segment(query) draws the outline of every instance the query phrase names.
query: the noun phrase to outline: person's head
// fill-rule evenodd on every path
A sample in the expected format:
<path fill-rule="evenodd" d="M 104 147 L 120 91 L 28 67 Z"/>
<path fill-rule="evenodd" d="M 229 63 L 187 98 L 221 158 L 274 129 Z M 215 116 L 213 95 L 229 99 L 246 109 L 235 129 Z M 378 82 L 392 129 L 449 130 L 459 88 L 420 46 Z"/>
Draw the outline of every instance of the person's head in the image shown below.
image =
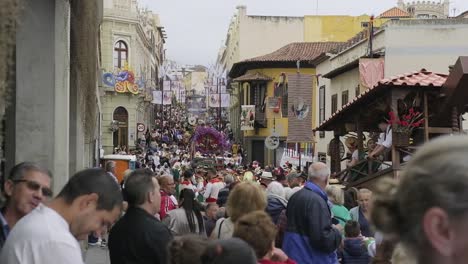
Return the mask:
<path fill-rule="evenodd" d="M 115 161 L 109 161 L 107 162 L 106 163 L 105 168 L 106 172 L 110 172 L 114 174 L 115 173 L 116 163 Z"/>
<path fill-rule="evenodd" d="M 169 264 L 183 264 L 188 263 L 197 264 L 201 264 L 201 256 L 205 250 L 208 244 L 208 239 L 200 236 L 194 235 L 177 236 L 169 243 L 168 250 L 169 260 Z"/>
<path fill-rule="evenodd" d="M 87 169 L 80 171 L 73 175 L 60 192 L 55 199 L 62 201 L 66 206 L 64 210 L 70 226 L 70 232 L 79 240 L 86 239 L 89 234 L 93 232 L 99 234 L 108 229 L 120 214 L 123 200 L 119 185 L 103 169 Z"/>
<path fill-rule="evenodd" d="M 226 185 L 229 185 L 233 183 L 234 181 L 234 177 L 230 174 L 226 174 L 224 177 L 224 181 Z"/>
<path fill-rule="evenodd" d="M 348 221 L 347 221 L 344 227 L 345 237 L 349 238 L 353 238 L 358 237 L 361 233 L 360 228 L 360 224 L 356 221 L 350 220 Z"/>
<path fill-rule="evenodd" d="M 200 206 L 195 198 L 195 194 L 192 189 L 184 188 L 180 193 L 180 200 L 179 198 L 180 207 L 185 210 L 190 230 L 193 233 L 195 233 L 197 228 L 195 223 L 194 214 L 197 219 L 199 232 L 201 233 L 205 232 L 204 227 L 203 220 L 200 208 Z"/>
<path fill-rule="evenodd" d="M 367 212 L 370 208 L 370 205 L 372 197 L 372 191 L 368 190 L 370 189 L 362 188 L 364 189 L 360 189 L 358 195 L 358 203 L 360 208 L 363 212 Z"/>
<path fill-rule="evenodd" d="M 212 168 L 208 168 L 207 171 L 207 177 L 208 179 L 212 179 L 217 177 L 216 170 L 217 169 Z"/>
<path fill-rule="evenodd" d="M 255 254 L 255 253 L 248 243 L 238 238 L 229 238 L 231 239 L 214 240 L 209 242 L 208 246 L 203 253 L 201 257 L 202 264 L 240 264 L 238 263 L 247 264 L 256 264 L 257 260 Z"/>
<path fill-rule="evenodd" d="M 468 191 L 468 136 L 449 136 L 439 138 L 431 141 L 418 150 L 404 169 L 398 186 L 395 181 L 386 180 L 377 185 L 372 213 L 372 220 L 376 227 L 389 237 L 398 238 L 409 251 L 418 259 L 419 263 L 465 263 L 468 258 Z"/>
<path fill-rule="evenodd" d="M 295 187 L 300 186 L 300 173 L 294 172 L 292 172 L 287 175 L 287 180 L 290 188 L 294 188 Z"/>
<path fill-rule="evenodd" d="M 328 166 L 325 164 L 321 162 L 316 162 L 311 165 L 310 166 L 308 170 L 308 180 L 315 183 L 321 187 L 323 190 L 328 184 L 330 174 L 330 170 Z"/>
<path fill-rule="evenodd" d="M 128 177 L 125 184 L 125 192 L 127 201 L 129 206 L 138 207 L 142 207 L 149 211 L 147 212 L 154 215 L 159 212 L 161 199 L 160 188 L 157 180 L 154 174 L 151 170 L 147 169 L 139 169 L 132 172 Z"/>
<path fill-rule="evenodd" d="M 347 137 L 345 141 L 345 144 L 347 148 L 351 151 L 353 151 L 357 149 L 358 147 L 358 141 L 356 137 Z"/>
<path fill-rule="evenodd" d="M 206 206 L 205 210 L 206 216 L 210 219 L 215 219 L 218 211 L 219 210 L 219 206 L 217 204 L 213 203 L 208 203 Z"/>
<path fill-rule="evenodd" d="M 185 170 L 183 174 L 183 178 L 187 180 L 192 178 L 193 174 L 193 170 L 189 169 L 186 169 L 188 170 Z"/>
<path fill-rule="evenodd" d="M 265 210 L 267 203 L 266 195 L 261 189 L 259 185 L 253 183 L 247 182 L 243 182 L 236 185 L 229 195 L 227 203 L 227 213 L 231 218 L 234 223 L 242 216 L 250 212 L 258 210 Z"/>
<path fill-rule="evenodd" d="M 176 191 L 175 189 L 175 185 L 173 177 L 170 175 L 163 175 L 158 178 L 158 179 L 160 187 L 161 190 L 170 195 L 174 195 Z"/>
<path fill-rule="evenodd" d="M 353 208 L 359 205 L 357 201 L 358 199 L 358 194 L 359 192 L 355 187 L 351 187 L 344 192 L 344 206 L 349 209 Z"/>
<path fill-rule="evenodd" d="M 378 124 L 379 131 L 380 129 L 384 133 L 389 125 L 388 120 L 383 116 L 379 119 Z"/>
<path fill-rule="evenodd" d="M 272 221 L 270 216 L 266 212 L 262 211 L 255 211 L 241 217 L 236 223 L 234 229 L 233 236 L 241 239 L 248 243 L 254 250 L 258 259 L 262 259 L 268 253 L 273 250 L 274 246 L 275 238 L 277 233 L 276 226 Z"/>
<path fill-rule="evenodd" d="M 285 198 L 285 191 L 283 186 L 281 183 L 274 181 L 267 186 L 267 194 L 270 195 L 270 194 L 279 196 L 283 198 Z"/>
<path fill-rule="evenodd" d="M 52 192 L 50 188 L 52 175 L 49 170 L 46 169 L 35 163 L 29 162 L 22 162 L 13 167 L 9 175 L 4 184 L 4 194 L 6 198 L 6 210 L 12 210 L 11 212 L 19 217 L 22 217 L 30 212 L 42 202 L 47 199 L 52 197 Z"/>
<path fill-rule="evenodd" d="M 330 185 L 326 187 L 326 192 L 330 201 L 334 204 L 337 205 L 343 205 L 344 203 L 344 191 L 339 187 L 334 185 Z"/>

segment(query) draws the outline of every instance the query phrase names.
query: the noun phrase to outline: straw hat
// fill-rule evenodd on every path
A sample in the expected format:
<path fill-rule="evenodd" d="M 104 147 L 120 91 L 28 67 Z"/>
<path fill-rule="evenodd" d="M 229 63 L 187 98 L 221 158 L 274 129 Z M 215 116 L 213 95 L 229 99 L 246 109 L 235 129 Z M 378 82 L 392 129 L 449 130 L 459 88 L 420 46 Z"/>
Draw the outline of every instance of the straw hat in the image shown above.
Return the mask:
<path fill-rule="evenodd" d="M 347 137 L 345 140 L 345 144 L 348 149 L 351 148 L 357 148 L 358 142 L 356 137 Z"/>

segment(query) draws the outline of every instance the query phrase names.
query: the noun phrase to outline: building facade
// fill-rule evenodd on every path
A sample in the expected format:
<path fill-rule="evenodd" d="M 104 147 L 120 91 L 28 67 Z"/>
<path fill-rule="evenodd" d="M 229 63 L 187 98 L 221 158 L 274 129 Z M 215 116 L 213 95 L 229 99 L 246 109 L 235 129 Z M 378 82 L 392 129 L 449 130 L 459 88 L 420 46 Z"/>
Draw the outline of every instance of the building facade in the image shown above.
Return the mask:
<path fill-rule="evenodd" d="M 163 49 L 165 36 L 157 15 L 147 10 L 139 9 L 137 1 L 133 0 L 104 0 L 104 14 L 101 35 L 102 75 L 101 91 L 102 113 L 102 148 L 105 154 L 112 154 L 116 148 L 128 151 L 135 148 L 137 140 L 143 136 L 146 129 L 154 127 L 154 107 L 152 103 L 152 93 L 160 84 L 159 77 L 160 68 L 164 59 L 164 53 Z"/>
<path fill-rule="evenodd" d="M 429 71 L 448 74 L 449 68 L 460 55 L 468 54 L 468 40 L 464 37 L 468 32 L 468 20 L 436 19 L 428 20 L 411 20 L 393 21 L 374 33 L 372 45 L 372 57 L 379 67 L 379 77 L 373 80 L 378 80 L 425 69 Z M 318 91 L 316 102 L 318 124 L 329 118 L 334 113 L 368 88 L 362 81 L 367 72 L 360 70 L 360 63 L 369 59 L 369 39 L 365 36 L 358 36 L 336 52 L 326 54 L 329 58 L 317 65 L 317 74 L 320 75 Z M 316 132 L 316 149 L 315 154 L 319 160 L 330 162 L 329 145 L 334 136 L 332 132 Z M 440 41 L 434 42 L 435 38 Z"/>
<path fill-rule="evenodd" d="M 5 107 L 2 125 L 2 165 L 1 176 L 5 175 L 15 164 L 25 161 L 37 162 L 51 170 L 53 174 L 53 190 L 55 195 L 77 170 L 98 165 L 99 156 L 100 116 L 101 109 L 98 86 L 99 67 L 101 62 L 99 58 L 99 29 L 102 21 L 103 1 L 27 0 L 21 7 L 21 11 L 3 6 L 18 1 L 2 1 L 2 20 L 9 17 L 13 21 L 22 21 L 15 27 L 10 27 L 13 38 L 2 38 L 14 51 L 16 57 L 1 57 L 7 67 L 8 96 L 5 104 L 1 103 L 0 108 Z M 3 75 L 0 81 L 3 85 L 5 80 Z"/>
<path fill-rule="evenodd" d="M 448 18 L 450 9 L 450 0 L 444 0 L 440 2 L 430 1 L 415 1 L 407 2 L 403 0 L 398 0 L 398 8 L 399 8 L 409 13 L 413 18 L 427 19 Z"/>

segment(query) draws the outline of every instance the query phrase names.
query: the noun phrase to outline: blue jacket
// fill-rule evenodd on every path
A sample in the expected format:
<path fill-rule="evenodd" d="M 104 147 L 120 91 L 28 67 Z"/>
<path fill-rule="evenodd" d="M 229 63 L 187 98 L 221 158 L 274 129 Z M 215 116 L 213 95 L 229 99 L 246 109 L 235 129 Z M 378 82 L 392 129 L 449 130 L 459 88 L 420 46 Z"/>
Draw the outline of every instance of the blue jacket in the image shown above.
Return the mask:
<path fill-rule="evenodd" d="M 288 222 L 283 244 L 283 250 L 290 258 L 301 264 L 334 264 L 338 263 L 336 251 L 341 243 L 342 237 L 339 230 L 332 228 L 332 217 L 327 202 L 328 200 L 326 194 L 316 185 L 308 181 L 306 185 L 302 190 L 295 193 L 288 202 L 287 211 L 286 211 Z"/>
<path fill-rule="evenodd" d="M 370 257 L 369 257 L 367 248 L 364 241 L 362 239 L 358 238 L 353 238 L 351 239 L 345 239 L 344 241 L 344 245 L 343 250 L 340 254 L 340 255 L 342 259 L 342 264 L 366 264 L 370 263 Z"/>

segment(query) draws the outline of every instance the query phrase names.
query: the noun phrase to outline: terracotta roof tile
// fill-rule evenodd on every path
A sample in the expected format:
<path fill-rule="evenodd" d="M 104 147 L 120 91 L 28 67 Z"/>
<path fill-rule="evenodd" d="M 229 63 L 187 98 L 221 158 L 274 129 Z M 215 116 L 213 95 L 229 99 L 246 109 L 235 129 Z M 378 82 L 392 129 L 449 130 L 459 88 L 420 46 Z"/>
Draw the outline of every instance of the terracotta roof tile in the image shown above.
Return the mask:
<path fill-rule="evenodd" d="M 409 13 L 397 7 L 394 7 L 382 13 L 379 17 L 380 18 L 410 18 L 411 16 Z"/>
<path fill-rule="evenodd" d="M 272 80 L 272 78 L 261 73 L 257 72 L 253 73 L 247 73 L 241 76 L 234 79 L 232 80 L 237 82 L 244 81 L 268 81 Z"/>
<path fill-rule="evenodd" d="M 291 43 L 269 54 L 245 60 L 242 62 L 270 62 L 291 61 L 295 61 L 299 60 L 304 61 L 311 61 L 315 59 L 323 53 L 335 49 L 343 44 L 343 42 L 300 42 L 295 43 Z"/>
<path fill-rule="evenodd" d="M 420 87 L 442 87 L 445 82 L 446 82 L 448 75 L 444 74 L 436 73 L 432 72 L 422 69 L 421 71 L 400 75 L 379 81 L 376 85 L 366 90 L 352 100 L 334 113 L 330 117 L 325 120 L 316 128 L 313 130 L 318 131 L 324 128 L 324 126 L 331 122 L 336 116 L 340 115 L 357 102 L 361 100 L 366 97 L 370 96 L 374 92 L 383 88 L 391 86 L 397 86 Z"/>

